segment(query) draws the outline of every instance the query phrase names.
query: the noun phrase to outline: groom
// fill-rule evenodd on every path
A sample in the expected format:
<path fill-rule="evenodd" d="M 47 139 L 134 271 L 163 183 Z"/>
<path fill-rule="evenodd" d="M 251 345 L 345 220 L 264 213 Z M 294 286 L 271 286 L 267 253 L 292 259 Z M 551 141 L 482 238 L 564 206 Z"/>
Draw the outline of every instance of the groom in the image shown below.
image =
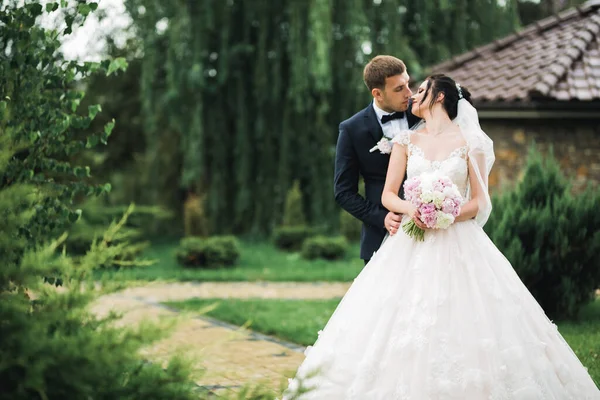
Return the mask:
<path fill-rule="evenodd" d="M 382 205 L 381 200 L 390 154 L 381 154 L 378 150 L 369 152 L 384 135 L 389 138 L 400 129 L 408 129 L 420 120 L 409 112 L 409 100 L 412 94 L 409 86 L 409 76 L 402 61 L 392 56 L 380 55 L 372 59 L 364 69 L 363 78 L 374 99 L 367 107 L 339 125 L 339 135 L 336 150 L 334 184 L 335 200 L 346 211 L 363 222 L 360 257 L 367 263 L 380 246 L 387 231 L 392 235 L 396 233 L 400 226 L 401 216 L 388 211 Z M 359 174 L 364 178 L 366 198 L 358 194 Z"/>

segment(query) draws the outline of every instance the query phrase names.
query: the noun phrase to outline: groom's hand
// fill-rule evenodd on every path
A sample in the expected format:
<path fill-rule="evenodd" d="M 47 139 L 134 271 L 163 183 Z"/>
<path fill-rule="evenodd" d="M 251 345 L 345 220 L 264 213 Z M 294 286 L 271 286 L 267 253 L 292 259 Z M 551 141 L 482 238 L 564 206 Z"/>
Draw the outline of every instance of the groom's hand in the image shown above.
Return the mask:
<path fill-rule="evenodd" d="M 388 234 L 393 235 L 398 231 L 402 219 L 402 215 L 399 215 L 389 211 L 385 218 L 384 223 L 386 230 L 390 233 Z"/>

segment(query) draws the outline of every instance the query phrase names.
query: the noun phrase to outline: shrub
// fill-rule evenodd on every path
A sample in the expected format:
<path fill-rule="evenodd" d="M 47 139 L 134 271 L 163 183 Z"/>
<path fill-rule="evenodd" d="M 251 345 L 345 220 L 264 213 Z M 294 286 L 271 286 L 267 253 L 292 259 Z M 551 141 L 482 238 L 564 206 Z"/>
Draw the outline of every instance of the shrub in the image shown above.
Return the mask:
<path fill-rule="evenodd" d="M 348 248 L 348 244 L 346 238 L 342 236 L 332 237 L 328 237 L 319 235 L 306 239 L 303 244 L 302 249 L 302 257 L 310 260 L 320 258 L 330 260 L 342 259 L 345 255 Z"/>
<path fill-rule="evenodd" d="M 149 363 L 138 356 L 138 350 L 149 341 L 163 336 L 160 330 L 146 325 L 134 330 L 116 328 L 115 317 L 100 319 L 90 314 L 87 306 L 97 293 L 90 276 L 98 265 L 114 263 L 127 249 L 127 243 L 108 247 L 106 239 L 94 241 L 86 255 L 75 259 L 59 251 L 66 237 L 51 242 L 50 238 L 69 227 L 81 214 L 73 208 L 73 199 L 102 193 L 111 188 L 103 185 L 95 186 L 85 182 L 91 171 L 85 166 L 74 166 L 66 159 L 85 147 L 91 148 L 100 142 L 105 142 L 112 128 L 110 123 L 100 134 L 82 135 L 81 130 L 93 120 L 100 107 L 91 105 L 84 115 L 76 112 L 83 93 L 72 89 L 76 76 L 85 76 L 92 71 L 105 68 L 110 74 L 121 65 L 106 62 L 79 64 L 62 60 L 58 50 L 62 34 L 46 30 L 35 22 L 45 11 L 54 12 L 61 6 L 53 1 L 43 5 L 34 1 L 7 1 L 0 7 L 0 51 L 3 55 L 0 64 L 2 96 L 0 100 L 0 258 L 0 339 L 0 399 L 24 400 L 35 399 L 197 399 L 187 364 L 175 359 L 166 362 L 165 366 Z M 81 0 L 64 11 L 66 32 L 98 5 Z M 43 283 L 43 277 L 60 276 L 63 282 L 61 290 Z M 111 225 L 103 238 L 112 238 L 123 224 L 123 220 Z"/>
<path fill-rule="evenodd" d="M 494 210 L 485 228 L 492 240 L 510 261 L 522 280 L 548 315 L 553 318 L 574 317 L 582 305 L 593 299 L 594 292 L 600 285 L 600 214 L 597 210 L 600 199 L 599 191 L 590 188 L 581 194 L 573 195 L 569 184 L 560 170 L 559 164 L 552 154 L 545 158 L 532 146 L 524 171 L 523 178 L 514 189 L 494 198 Z"/>
<path fill-rule="evenodd" d="M 208 237 L 209 233 L 209 222 L 205 210 L 205 199 L 206 195 L 204 194 L 200 196 L 190 192 L 185 202 L 183 208 L 184 230 L 186 236 Z"/>
<path fill-rule="evenodd" d="M 311 228 L 304 225 L 298 226 L 285 226 L 274 229 L 273 238 L 276 247 L 283 250 L 290 251 L 297 251 L 301 250 L 303 241 L 314 234 L 314 230 Z"/>
<path fill-rule="evenodd" d="M 193 237 L 187 237 L 182 239 L 177 253 L 177 258 L 179 263 L 185 266 L 198 267 L 208 267 L 231 266 L 235 265 L 238 260 L 240 255 L 239 244 L 238 240 L 232 236 L 214 236 L 209 238 Z"/>
<path fill-rule="evenodd" d="M 284 210 L 282 226 L 290 227 L 295 226 L 302 226 L 306 225 L 306 218 L 303 209 L 303 205 L 302 194 L 299 181 L 295 180 L 293 186 L 289 190 L 286 197 L 285 208 Z"/>

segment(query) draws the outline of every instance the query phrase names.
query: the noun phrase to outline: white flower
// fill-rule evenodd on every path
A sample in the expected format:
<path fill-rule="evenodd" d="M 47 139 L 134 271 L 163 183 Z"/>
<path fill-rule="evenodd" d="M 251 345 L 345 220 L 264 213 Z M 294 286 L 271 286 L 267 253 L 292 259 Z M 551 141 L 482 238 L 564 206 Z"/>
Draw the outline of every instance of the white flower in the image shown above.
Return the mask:
<path fill-rule="evenodd" d="M 425 190 L 421 193 L 420 198 L 423 203 L 429 203 L 433 201 L 433 192 L 429 190 Z"/>
<path fill-rule="evenodd" d="M 454 198 L 459 196 L 460 194 L 458 191 L 457 187 L 454 185 L 453 186 L 444 188 L 444 189 L 443 193 L 445 197 L 449 197 Z"/>
<path fill-rule="evenodd" d="M 381 154 L 390 154 L 394 145 L 392 143 L 388 138 L 384 137 L 376 143 L 378 144 L 369 150 L 371 151 L 369 152 L 375 152 L 373 151 L 379 150 Z"/>
<path fill-rule="evenodd" d="M 435 204 L 436 208 L 441 208 L 443 202 L 445 198 L 445 194 L 439 191 L 434 191 L 433 194 L 433 203 Z"/>
<path fill-rule="evenodd" d="M 453 215 L 439 211 L 436 213 L 437 217 L 437 221 L 436 228 L 441 229 L 446 229 L 453 223 L 455 219 Z"/>

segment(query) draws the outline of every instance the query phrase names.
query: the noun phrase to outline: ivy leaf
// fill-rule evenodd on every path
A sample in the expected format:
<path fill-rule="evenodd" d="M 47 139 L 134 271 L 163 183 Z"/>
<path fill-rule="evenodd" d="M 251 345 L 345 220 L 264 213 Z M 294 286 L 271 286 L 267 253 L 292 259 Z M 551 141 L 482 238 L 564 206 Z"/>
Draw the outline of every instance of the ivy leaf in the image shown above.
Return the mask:
<path fill-rule="evenodd" d="M 57 2 L 46 3 L 46 12 L 52 12 L 57 10 L 59 6 Z"/>
<path fill-rule="evenodd" d="M 35 18 L 36 17 L 42 14 L 42 12 L 43 8 L 41 4 L 37 3 L 32 3 L 26 6 L 28 10 L 31 14 L 31 16 Z"/>
<path fill-rule="evenodd" d="M 90 5 L 89 5 L 85 3 L 80 3 L 77 8 L 79 13 L 85 17 L 92 11 Z"/>
<path fill-rule="evenodd" d="M 88 108 L 88 115 L 91 120 L 93 120 L 97 114 L 97 113 L 101 111 L 101 105 L 99 104 L 95 104 L 97 105 L 90 105 Z"/>
<path fill-rule="evenodd" d="M 112 131 L 115 125 L 115 121 L 113 118 L 113 120 L 107 123 L 104 128 L 104 134 L 102 139 L 102 143 L 106 145 L 106 141 L 111 134 Z"/>
<path fill-rule="evenodd" d="M 112 60 L 109 65 L 107 73 L 107 76 L 109 76 L 113 73 L 119 70 L 124 71 L 128 68 L 128 63 L 125 58 L 121 57 L 119 57 Z"/>
<path fill-rule="evenodd" d="M 94 147 L 99 143 L 99 139 L 97 135 L 93 135 L 87 138 L 86 146 L 85 147 L 89 149 Z"/>
<path fill-rule="evenodd" d="M 78 209 L 73 212 L 69 212 L 69 214 L 68 218 L 71 223 L 75 223 L 80 217 L 82 213 L 81 209 Z"/>

